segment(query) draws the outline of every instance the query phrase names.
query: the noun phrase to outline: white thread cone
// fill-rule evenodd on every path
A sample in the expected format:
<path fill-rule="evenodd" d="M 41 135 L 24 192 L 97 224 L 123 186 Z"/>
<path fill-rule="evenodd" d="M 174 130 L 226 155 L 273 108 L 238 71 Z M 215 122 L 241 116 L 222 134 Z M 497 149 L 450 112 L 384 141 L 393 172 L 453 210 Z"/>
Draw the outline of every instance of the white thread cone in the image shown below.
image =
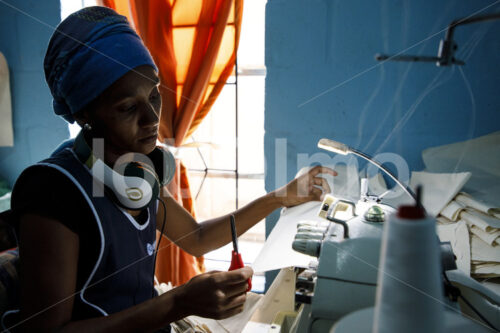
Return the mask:
<path fill-rule="evenodd" d="M 398 332 L 422 332 L 431 333 L 444 331 L 444 314 L 442 290 L 439 247 L 435 229 L 435 219 L 427 218 L 416 220 L 403 219 L 393 214 L 389 218 L 384 230 L 381 252 L 381 261 L 379 267 L 378 282 L 373 330 L 374 333 Z"/>

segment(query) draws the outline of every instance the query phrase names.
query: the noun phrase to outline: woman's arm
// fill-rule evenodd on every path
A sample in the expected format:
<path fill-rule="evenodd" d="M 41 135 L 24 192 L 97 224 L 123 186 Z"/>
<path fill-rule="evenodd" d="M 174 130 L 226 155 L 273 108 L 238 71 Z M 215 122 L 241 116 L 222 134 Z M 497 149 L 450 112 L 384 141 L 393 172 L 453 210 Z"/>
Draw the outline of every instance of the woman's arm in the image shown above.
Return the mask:
<path fill-rule="evenodd" d="M 22 323 L 21 327 L 27 331 L 36 331 L 36 329 L 47 329 L 51 327 L 59 326 L 70 319 L 73 306 L 77 274 L 77 265 L 79 253 L 79 237 L 62 224 L 55 220 L 32 214 L 24 214 L 20 220 L 20 302 Z"/>
<path fill-rule="evenodd" d="M 87 333 L 89 329 L 93 332 L 152 332 L 166 326 L 167 324 L 190 315 L 195 315 L 217 319 L 223 319 L 237 314 L 242 311 L 246 298 L 247 280 L 254 273 L 249 266 L 241 269 L 228 272 L 211 272 L 199 275 L 195 277 L 185 284 L 157 297 L 125 310 L 105 317 L 101 317 L 80 321 L 70 322 L 63 326 L 60 332 L 80 332 Z"/>
<path fill-rule="evenodd" d="M 237 232 L 241 235 L 276 209 L 282 207 L 289 207 L 314 200 L 320 200 L 324 190 L 327 193 L 331 191 L 326 180 L 321 177 L 317 177 L 319 173 L 337 175 L 335 171 L 329 168 L 318 166 L 313 168 L 307 173 L 293 180 L 284 187 L 260 197 L 244 207 L 234 212 Z M 166 205 L 166 217 L 167 225 L 164 229 L 164 234 L 184 250 L 193 255 L 200 256 L 212 250 L 231 242 L 230 222 L 229 215 L 224 216 L 199 223 L 168 194 L 161 196 Z M 161 204 L 158 211 L 157 229 L 161 230 L 163 219 L 163 208 Z"/>
<path fill-rule="evenodd" d="M 145 332 L 157 330 L 171 322 L 192 314 L 215 318 L 224 318 L 241 312 L 246 296 L 247 280 L 252 274 L 250 267 L 228 272 L 211 272 L 194 278 L 184 285 L 162 295 L 115 314 L 86 320 L 71 322 L 74 300 L 77 295 L 76 284 L 78 271 L 79 241 L 78 235 L 56 220 L 32 214 L 24 214 L 21 218 L 20 230 L 21 300 L 21 321 L 19 326 L 22 332 L 51 332 L 55 330 L 63 332 L 101 332 Z"/>

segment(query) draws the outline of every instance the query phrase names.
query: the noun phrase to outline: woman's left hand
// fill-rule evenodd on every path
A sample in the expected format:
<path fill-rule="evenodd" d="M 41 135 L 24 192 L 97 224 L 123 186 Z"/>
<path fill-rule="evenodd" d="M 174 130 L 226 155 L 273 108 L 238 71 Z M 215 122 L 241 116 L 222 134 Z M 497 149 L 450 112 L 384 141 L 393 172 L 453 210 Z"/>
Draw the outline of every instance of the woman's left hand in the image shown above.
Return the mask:
<path fill-rule="evenodd" d="M 333 176 L 337 176 L 337 172 L 330 168 L 319 166 L 315 166 L 306 173 L 297 178 L 296 178 L 284 186 L 274 192 L 275 196 L 280 199 L 282 206 L 289 207 L 301 204 L 310 201 L 321 201 L 322 199 L 323 193 L 330 193 L 331 190 L 326 179 L 322 177 L 318 177 L 318 174 L 329 174 Z"/>

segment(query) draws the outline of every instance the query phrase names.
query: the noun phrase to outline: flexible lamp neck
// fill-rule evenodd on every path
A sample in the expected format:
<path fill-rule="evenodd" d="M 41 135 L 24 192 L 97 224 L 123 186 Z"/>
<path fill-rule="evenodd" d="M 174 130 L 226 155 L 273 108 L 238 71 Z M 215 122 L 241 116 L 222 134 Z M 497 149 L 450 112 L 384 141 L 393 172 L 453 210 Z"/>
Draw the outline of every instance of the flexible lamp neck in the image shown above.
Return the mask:
<path fill-rule="evenodd" d="M 407 186 L 397 179 L 397 177 L 392 174 L 390 170 L 389 170 L 370 156 L 362 152 L 352 148 L 342 143 L 328 139 L 324 138 L 319 140 L 318 144 L 318 148 L 344 155 L 351 153 L 364 159 L 378 168 L 384 172 L 404 190 L 415 202 L 419 202 L 414 192 Z"/>

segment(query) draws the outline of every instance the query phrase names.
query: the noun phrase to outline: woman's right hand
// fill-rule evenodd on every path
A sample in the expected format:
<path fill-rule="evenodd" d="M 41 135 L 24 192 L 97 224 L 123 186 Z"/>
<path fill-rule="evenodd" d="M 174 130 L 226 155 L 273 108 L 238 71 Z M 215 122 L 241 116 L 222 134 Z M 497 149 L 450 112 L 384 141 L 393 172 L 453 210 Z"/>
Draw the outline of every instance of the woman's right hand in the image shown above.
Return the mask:
<path fill-rule="evenodd" d="M 227 318 L 237 314 L 243 311 L 243 307 L 246 299 L 247 281 L 253 274 L 253 270 L 248 266 L 243 268 L 227 272 L 219 271 L 212 271 L 196 276 L 185 284 L 177 288 L 178 293 L 175 303 L 183 309 L 182 312 L 187 315 L 195 315 L 208 318 L 219 319 Z"/>

